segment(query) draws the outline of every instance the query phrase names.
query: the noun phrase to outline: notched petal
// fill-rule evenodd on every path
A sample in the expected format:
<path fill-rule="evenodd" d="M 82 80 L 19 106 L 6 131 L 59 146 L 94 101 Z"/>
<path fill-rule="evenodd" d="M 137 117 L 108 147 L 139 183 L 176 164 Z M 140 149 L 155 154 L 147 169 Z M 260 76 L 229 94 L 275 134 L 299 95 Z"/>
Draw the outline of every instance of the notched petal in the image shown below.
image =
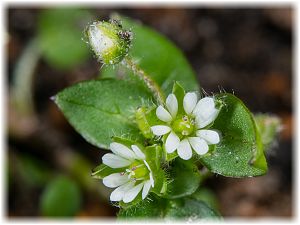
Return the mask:
<path fill-rule="evenodd" d="M 163 125 L 154 125 L 156 126 L 152 126 L 151 129 L 154 134 L 158 136 L 159 136 L 169 133 L 171 130 L 171 128 L 167 126 Z"/>
<path fill-rule="evenodd" d="M 128 182 L 129 180 L 127 176 L 126 175 L 122 175 L 119 173 L 114 173 L 112 174 L 111 174 L 103 178 L 103 183 L 106 187 L 113 188 L 120 186 Z"/>
<path fill-rule="evenodd" d="M 199 137 L 191 137 L 187 140 L 189 140 L 189 142 L 194 150 L 195 150 L 197 154 L 202 155 L 206 154 L 207 153 L 209 149 L 208 145 L 205 140 L 204 140 Z"/>
<path fill-rule="evenodd" d="M 196 93 L 192 92 L 188 92 L 184 97 L 183 102 L 183 106 L 186 113 L 188 114 L 192 113 L 192 112 L 194 109 L 197 103 L 197 97 Z"/>
<path fill-rule="evenodd" d="M 104 164 L 112 168 L 120 168 L 125 167 L 131 164 L 131 161 L 127 159 L 121 157 L 117 155 L 110 153 L 106 153 L 102 158 L 103 164 Z"/>
<path fill-rule="evenodd" d="M 172 117 L 170 113 L 163 107 L 162 106 L 158 106 L 156 110 L 156 114 L 157 116 L 161 121 L 168 122 L 172 121 Z"/>
<path fill-rule="evenodd" d="M 192 150 L 190 144 L 187 139 L 185 139 L 181 141 L 177 149 L 177 154 L 178 152 L 179 157 L 185 160 L 187 160 L 191 158 L 192 156 Z"/>
<path fill-rule="evenodd" d="M 167 153 L 171 153 L 175 151 L 177 148 L 180 142 L 180 140 L 178 136 L 173 132 L 171 132 L 168 136 L 166 140 L 165 147 L 165 148 L 167 152 Z"/>
<path fill-rule="evenodd" d="M 173 94 L 169 94 L 166 100 L 166 104 L 167 108 L 169 111 L 172 117 L 175 118 L 177 114 L 178 110 L 178 102 L 176 96 Z"/>
<path fill-rule="evenodd" d="M 213 130 L 198 130 L 196 133 L 197 136 L 203 139 L 209 144 L 218 144 L 220 141 L 220 137 L 218 132 Z"/>

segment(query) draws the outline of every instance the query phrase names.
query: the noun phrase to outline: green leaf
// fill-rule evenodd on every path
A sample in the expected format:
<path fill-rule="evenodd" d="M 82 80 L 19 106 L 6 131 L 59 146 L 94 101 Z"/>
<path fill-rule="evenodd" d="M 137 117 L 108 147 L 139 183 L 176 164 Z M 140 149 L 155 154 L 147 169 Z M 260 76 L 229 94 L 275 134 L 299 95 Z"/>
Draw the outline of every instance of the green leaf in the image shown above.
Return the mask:
<path fill-rule="evenodd" d="M 163 217 L 163 211 L 166 203 L 163 199 L 155 197 L 156 196 L 150 196 L 149 199 L 140 202 L 136 205 L 126 209 L 121 209 L 117 215 L 119 219 L 124 220 L 124 219 L 129 220 L 141 218 L 153 218 L 158 219 Z"/>
<path fill-rule="evenodd" d="M 245 105 L 236 96 L 229 94 L 220 94 L 215 97 L 224 103 L 217 118 L 211 128 L 219 131 L 221 135 L 221 141 L 212 152 L 207 154 L 201 158 L 201 162 L 210 170 L 215 173 L 231 177 L 249 177 L 262 175 L 266 173 L 267 169 L 267 164 L 265 159 L 263 146 L 260 135 L 258 131 L 252 115 Z"/>
<path fill-rule="evenodd" d="M 73 216 L 77 213 L 80 208 L 81 200 L 81 194 L 79 188 L 76 183 L 75 183 L 67 177 L 61 176 L 50 182 L 42 194 L 40 203 L 41 211 L 42 215 L 48 217 L 68 217 Z"/>
<path fill-rule="evenodd" d="M 190 195 L 196 191 L 199 186 L 201 180 L 201 176 L 196 165 L 194 164 L 193 160 L 183 160 L 179 158 L 177 158 L 172 162 L 171 167 L 168 171 L 169 173 L 170 183 L 168 184 L 166 197 L 172 199 L 179 198 Z"/>
<path fill-rule="evenodd" d="M 219 220 L 221 219 L 220 215 L 208 206 L 204 202 L 189 198 L 185 198 L 183 199 L 179 199 L 174 201 L 174 200 L 170 201 L 169 205 L 166 210 L 165 219 L 168 220 L 175 220 L 173 219 L 179 220 L 177 219 L 184 220 L 190 222 L 195 222 L 201 220 Z"/>
<path fill-rule="evenodd" d="M 157 32 L 137 22 L 127 18 L 121 18 L 123 25 L 126 29 L 130 29 L 133 33 L 134 37 L 132 41 L 132 46 L 129 52 L 129 54 L 143 70 L 153 78 L 166 94 L 171 93 L 174 81 L 179 81 L 186 91 L 192 90 L 194 91 L 199 89 L 195 74 L 182 52 L 171 42 L 166 38 Z M 101 75 L 104 77 L 114 77 L 121 73 L 123 73 L 125 68 L 121 65 L 114 68 L 110 66 L 103 68 Z"/>
<path fill-rule="evenodd" d="M 104 79 L 106 80 L 88 81 L 79 83 L 62 91 L 55 96 L 55 102 L 73 127 L 90 143 L 99 147 L 108 149 L 112 136 L 120 136 L 129 135 L 136 141 L 142 143 L 143 137 L 138 128 L 135 122 L 134 117 L 135 110 L 140 106 L 150 104 L 151 100 L 151 94 L 138 84 L 126 82 L 126 81 L 110 79 Z"/>
<path fill-rule="evenodd" d="M 280 118 L 276 116 L 264 114 L 259 114 L 254 117 L 259 131 L 261 135 L 261 137 L 265 150 L 266 151 L 271 148 L 274 144 L 275 143 L 275 139 L 277 135 L 280 131 L 282 126 Z"/>
<path fill-rule="evenodd" d="M 42 11 L 38 18 L 38 34 L 39 44 L 42 51 L 43 55 L 49 64 L 54 67 L 62 70 L 69 69 L 82 63 L 89 57 L 89 49 L 82 39 L 84 26 L 93 18 L 87 10 L 83 10 L 72 8 L 57 8 L 55 9 L 49 9 Z"/>

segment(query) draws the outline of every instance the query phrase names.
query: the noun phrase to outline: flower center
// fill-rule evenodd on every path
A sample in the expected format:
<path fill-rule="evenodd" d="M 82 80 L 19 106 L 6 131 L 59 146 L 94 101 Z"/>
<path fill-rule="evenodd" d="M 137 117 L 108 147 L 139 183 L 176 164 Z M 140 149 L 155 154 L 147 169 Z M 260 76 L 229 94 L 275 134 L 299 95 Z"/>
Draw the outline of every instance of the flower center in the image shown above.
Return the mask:
<path fill-rule="evenodd" d="M 185 115 L 180 118 L 175 120 L 172 125 L 172 127 L 175 132 L 180 134 L 184 136 L 190 135 L 194 130 L 194 126 L 195 122 L 193 118 L 191 118 L 186 115 Z"/>
<path fill-rule="evenodd" d="M 137 180 L 143 180 L 149 173 L 148 169 L 144 163 L 140 161 L 135 161 L 128 167 L 130 168 L 127 168 L 125 173 L 129 176 L 127 177 L 130 178 Z"/>

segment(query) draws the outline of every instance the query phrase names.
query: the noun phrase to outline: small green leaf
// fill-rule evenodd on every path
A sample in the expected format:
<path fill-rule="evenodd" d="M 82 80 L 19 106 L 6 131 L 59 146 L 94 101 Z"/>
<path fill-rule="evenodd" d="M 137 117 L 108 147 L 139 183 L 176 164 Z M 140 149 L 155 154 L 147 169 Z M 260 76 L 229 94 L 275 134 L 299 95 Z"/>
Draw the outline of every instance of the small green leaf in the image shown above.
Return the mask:
<path fill-rule="evenodd" d="M 49 9 L 42 11 L 38 19 L 38 35 L 39 45 L 42 50 L 43 55 L 49 64 L 56 68 L 66 70 L 64 69 L 69 69 L 82 63 L 89 57 L 89 49 L 82 39 L 83 33 L 83 29 L 86 23 L 88 23 L 92 18 L 91 14 L 87 10 L 83 10 L 72 8 L 58 8 L 54 9 Z"/>
<path fill-rule="evenodd" d="M 160 85 L 165 94 L 171 93 L 174 81 L 179 81 L 186 90 L 199 90 L 198 82 L 197 82 L 195 74 L 182 52 L 171 42 L 160 34 L 153 30 L 137 22 L 127 18 L 121 18 L 121 19 L 125 28 L 130 29 L 133 33 L 132 47 L 130 48 L 129 54 L 145 72 L 150 75 L 157 84 Z M 115 77 L 120 73 L 124 72 L 124 66 L 110 67 L 104 67 L 101 73 L 103 77 Z"/>
<path fill-rule="evenodd" d="M 138 204 L 129 208 L 125 209 L 121 209 L 117 215 L 119 219 L 124 220 L 124 219 L 129 220 L 143 218 L 153 218 L 158 219 L 163 217 L 163 212 L 165 205 L 165 201 L 162 199 L 152 196 L 150 196 L 149 199 L 142 201 Z"/>
<path fill-rule="evenodd" d="M 81 194 L 79 188 L 76 183 L 64 176 L 61 176 L 50 182 L 42 194 L 40 202 L 41 212 L 43 216 L 52 217 L 68 217 L 73 216 L 77 213 L 80 208 L 81 200 Z"/>
<path fill-rule="evenodd" d="M 128 135 L 136 141 L 142 143 L 144 139 L 137 126 L 134 119 L 135 110 L 139 107 L 145 105 L 150 104 L 151 100 L 151 94 L 140 85 L 120 80 L 106 79 L 105 80 L 89 81 L 79 83 L 62 91 L 55 96 L 55 102 L 73 127 L 90 143 L 99 147 L 108 149 L 111 142 L 112 136 L 121 136 Z"/>
<path fill-rule="evenodd" d="M 185 199 L 171 200 L 166 210 L 165 219 L 168 220 L 175 220 L 173 219 L 179 220 L 177 219 L 182 220 L 190 222 L 195 222 L 201 220 L 201 221 L 206 220 L 219 220 L 221 219 L 220 215 L 208 206 L 204 202 L 189 198 L 183 198 Z"/>
<path fill-rule="evenodd" d="M 193 194 L 197 189 L 199 186 L 201 180 L 201 176 L 198 170 L 198 169 L 192 160 L 183 160 L 179 158 L 176 158 L 171 164 L 171 168 L 168 170 L 169 174 L 170 183 L 168 185 L 167 190 L 166 197 L 172 199 L 179 198 Z"/>
<path fill-rule="evenodd" d="M 203 164 L 210 170 L 215 173 L 231 177 L 246 177 L 257 176 L 265 174 L 267 170 L 267 165 L 261 140 L 261 138 L 251 113 L 242 102 L 242 101 L 233 95 L 229 94 L 220 94 L 215 97 L 222 101 L 224 105 L 214 123 L 210 129 L 214 129 L 220 132 L 221 136 L 221 141 L 212 152 L 209 153 L 200 159 Z"/>

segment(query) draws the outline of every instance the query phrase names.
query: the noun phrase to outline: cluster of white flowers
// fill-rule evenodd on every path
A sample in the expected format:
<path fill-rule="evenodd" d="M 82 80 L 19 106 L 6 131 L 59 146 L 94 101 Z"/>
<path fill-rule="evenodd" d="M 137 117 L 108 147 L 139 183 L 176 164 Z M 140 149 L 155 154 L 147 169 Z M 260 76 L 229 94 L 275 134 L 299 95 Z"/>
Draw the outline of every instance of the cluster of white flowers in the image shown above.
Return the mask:
<path fill-rule="evenodd" d="M 198 155 L 203 155 L 207 153 L 211 144 L 216 144 L 220 142 L 220 137 L 218 132 L 213 130 L 204 129 L 215 120 L 218 115 L 219 111 L 216 107 L 214 99 L 211 97 L 207 97 L 203 98 L 198 101 L 197 95 L 193 91 L 185 94 L 183 101 L 184 115 L 178 115 L 178 102 L 176 96 L 173 94 L 168 95 L 166 102 L 166 109 L 161 105 L 157 107 L 156 114 L 159 119 L 165 123 L 161 125 L 156 125 L 151 127 L 152 132 L 157 136 L 168 135 L 165 144 L 166 153 L 172 153 L 176 150 L 180 158 L 187 160 L 192 157 L 192 148 Z"/>
<path fill-rule="evenodd" d="M 152 186 L 154 188 L 154 182 L 152 173 L 151 169 L 145 159 L 145 155 L 144 154 L 137 145 L 132 145 L 130 150 L 127 146 L 116 142 L 110 143 L 110 148 L 113 153 L 107 153 L 102 157 L 103 163 L 113 169 L 124 168 L 123 172 L 113 173 L 103 178 L 103 184 L 110 188 L 117 188 L 110 194 L 110 201 L 122 201 L 126 203 L 133 201 L 137 197 L 142 189 L 142 199 L 145 199 L 149 192 Z"/>
<path fill-rule="evenodd" d="M 177 99 L 174 94 L 170 94 L 166 100 L 166 109 L 161 105 L 157 107 L 156 112 L 157 117 L 164 123 L 160 125 L 156 125 L 151 127 L 152 132 L 158 136 L 167 135 L 164 145 L 167 153 L 172 153 L 176 150 L 180 158 L 187 160 L 191 158 L 193 153 L 192 148 L 198 155 L 203 155 L 207 153 L 211 144 L 216 144 L 220 142 L 220 137 L 217 131 L 207 129 L 207 127 L 215 120 L 220 110 L 216 108 L 215 100 L 211 97 L 206 97 L 198 100 L 196 93 L 190 92 L 183 97 L 183 109 L 179 109 Z M 112 152 L 105 154 L 102 158 L 104 164 L 113 169 L 119 170 L 103 178 L 103 184 L 108 187 L 116 189 L 110 194 L 110 201 L 122 201 L 126 203 L 132 202 L 139 194 L 142 190 L 142 199 L 146 198 L 150 191 L 154 186 L 154 181 L 152 171 L 149 165 L 146 161 L 145 155 L 137 145 L 131 145 L 130 148 L 115 141 L 109 145 Z"/>

